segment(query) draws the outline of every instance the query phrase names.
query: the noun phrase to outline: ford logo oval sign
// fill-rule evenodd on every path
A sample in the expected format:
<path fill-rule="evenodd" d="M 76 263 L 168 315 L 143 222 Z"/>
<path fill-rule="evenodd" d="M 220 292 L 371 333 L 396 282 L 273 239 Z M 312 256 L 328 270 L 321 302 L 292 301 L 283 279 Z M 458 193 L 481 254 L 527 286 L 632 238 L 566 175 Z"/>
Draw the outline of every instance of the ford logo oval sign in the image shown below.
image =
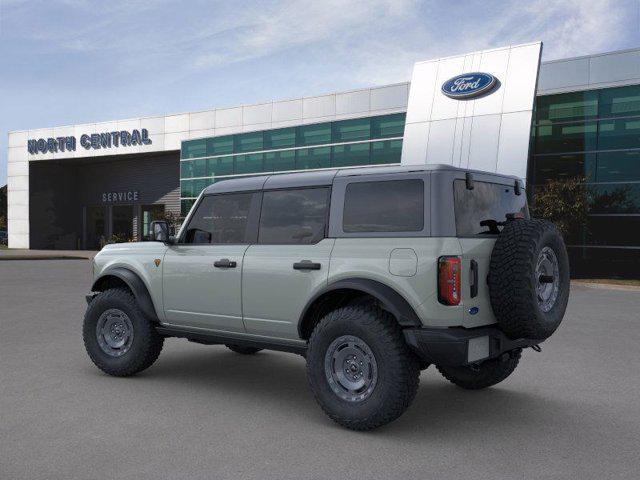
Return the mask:
<path fill-rule="evenodd" d="M 491 91 L 495 87 L 497 80 L 493 75 L 486 73 L 474 72 L 456 76 L 448 80 L 442 85 L 441 89 L 444 95 L 451 98 L 458 99 L 466 99 L 476 97 Z"/>

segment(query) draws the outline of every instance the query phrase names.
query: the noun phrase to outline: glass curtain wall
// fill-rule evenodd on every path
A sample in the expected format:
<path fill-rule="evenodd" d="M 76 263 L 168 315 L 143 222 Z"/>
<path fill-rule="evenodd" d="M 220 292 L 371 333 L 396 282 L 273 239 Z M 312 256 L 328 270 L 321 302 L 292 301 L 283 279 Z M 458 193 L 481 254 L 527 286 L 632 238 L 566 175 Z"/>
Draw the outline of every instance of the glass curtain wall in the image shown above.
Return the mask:
<path fill-rule="evenodd" d="M 196 198 L 204 188 L 218 180 L 235 176 L 339 167 L 381 164 L 398 164 L 400 160 L 405 121 L 405 113 L 315 124 L 185 141 L 181 144 L 181 214 L 186 215 Z"/>
<path fill-rule="evenodd" d="M 628 86 L 537 97 L 529 171 L 529 182 L 535 192 L 551 180 L 579 178 L 584 181 L 589 207 L 587 225 L 583 230 L 565 239 L 575 257 L 584 260 L 627 262 L 640 257 L 640 85 Z"/>

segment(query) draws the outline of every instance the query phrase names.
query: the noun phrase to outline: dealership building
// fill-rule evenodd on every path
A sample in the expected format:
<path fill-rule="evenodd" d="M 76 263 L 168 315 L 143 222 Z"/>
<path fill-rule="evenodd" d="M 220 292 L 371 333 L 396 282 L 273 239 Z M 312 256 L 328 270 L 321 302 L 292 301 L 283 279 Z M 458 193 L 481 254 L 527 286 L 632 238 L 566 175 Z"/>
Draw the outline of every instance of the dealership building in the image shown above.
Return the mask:
<path fill-rule="evenodd" d="M 185 215 L 203 188 L 221 179 L 265 173 L 401 163 L 416 150 L 407 144 L 411 111 L 411 95 L 418 90 L 414 68 L 413 81 L 316 96 L 171 115 L 10 132 L 8 144 L 8 194 L 9 246 L 15 248 L 50 249 L 97 249 L 106 242 L 141 239 L 147 235 L 150 221 L 168 214 Z M 526 177 L 528 189 L 554 179 L 583 177 L 591 188 L 588 221 L 582 232 L 567 240 L 573 257 L 586 263 L 615 260 L 626 264 L 640 256 L 640 48 L 541 63 L 536 84 L 533 76 L 534 104 L 523 117 L 528 131 L 523 159 L 510 166 L 507 149 L 503 159 L 499 151 L 490 169 Z M 467 167 L 478 167 L 454 148 L 431 162 Z M 457 135 L 473 123 L 482 124 L 475 116 L 473 122 L 439 123 L 441 129 Z M 513 122 L 503 115 L 495 134 L 503 136 Z M 512 60 L 504 74 L 504 80 L 519 73 L 514 54 Z M 460 149 L 481 149 L 482 143 L 467 145 L 461 138 Z M 502 103 L 507 103 L 509 82 L 496 87 L 505 91 Z M 470 60 L 468 72 L 484 65 Z"/>

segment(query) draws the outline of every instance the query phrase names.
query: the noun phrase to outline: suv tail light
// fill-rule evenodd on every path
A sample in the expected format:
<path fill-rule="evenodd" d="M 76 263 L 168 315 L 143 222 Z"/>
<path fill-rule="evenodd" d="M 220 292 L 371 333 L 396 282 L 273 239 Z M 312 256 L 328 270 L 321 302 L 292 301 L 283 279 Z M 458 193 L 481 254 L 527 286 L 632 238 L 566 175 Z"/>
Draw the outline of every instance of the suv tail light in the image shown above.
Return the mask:
<path fill-rule="evenodd" d="M 451 256 L 443 256 L 438 258 L 438 298 L 440 303 L 447 305 L 458 305 L 460 302 L 461 278 L 461 261 L 459 257 Z"/>

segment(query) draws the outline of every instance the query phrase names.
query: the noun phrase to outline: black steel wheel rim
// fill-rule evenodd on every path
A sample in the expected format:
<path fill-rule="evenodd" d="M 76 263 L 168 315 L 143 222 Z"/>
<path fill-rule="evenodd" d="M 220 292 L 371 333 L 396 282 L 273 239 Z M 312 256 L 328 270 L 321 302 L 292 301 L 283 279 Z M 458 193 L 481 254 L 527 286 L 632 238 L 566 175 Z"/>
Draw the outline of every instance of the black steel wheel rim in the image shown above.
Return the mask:
<path fill-rule="evenodd" d="M 376 359 L 370 347 L 360 338 L 350 335 L 344 335 L 335 339 L 329 346 L 325 355 L 325 374 L 330 387 L 339 398 L 349 402 L 360 402 L 366 400 L 373 392 L 378 380 L 378 371 Z"/>
<path fill-rule="evenodd" d="M 133 341 L 134 333 L 132 322 L 126 313 L 114 307 L 103 312 L 99 318 L 96 327 L 96 333 L 97 341 L 102 351 L 112 357 L 119 357 L 128 352 L 131 347 Z"/>

